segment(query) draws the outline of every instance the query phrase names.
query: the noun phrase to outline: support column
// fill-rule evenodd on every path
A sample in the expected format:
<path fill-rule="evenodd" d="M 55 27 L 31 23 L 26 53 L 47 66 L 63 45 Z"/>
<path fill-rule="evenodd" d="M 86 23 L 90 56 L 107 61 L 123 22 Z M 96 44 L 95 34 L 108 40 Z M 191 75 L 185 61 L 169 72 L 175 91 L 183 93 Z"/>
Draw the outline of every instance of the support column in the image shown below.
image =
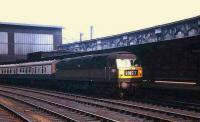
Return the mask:
<path fill-rule="evenodd" d="M 13 56 L 14 56 L 14 32 L 8 32 L 8 55 Z"/>

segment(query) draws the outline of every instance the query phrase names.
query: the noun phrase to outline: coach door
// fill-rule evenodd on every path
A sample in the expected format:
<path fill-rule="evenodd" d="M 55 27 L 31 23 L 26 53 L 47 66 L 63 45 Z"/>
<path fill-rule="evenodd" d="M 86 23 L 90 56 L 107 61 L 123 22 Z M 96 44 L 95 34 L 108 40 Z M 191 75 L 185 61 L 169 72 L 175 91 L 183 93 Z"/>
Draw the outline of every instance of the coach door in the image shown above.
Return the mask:
<path fill-rule="evenodd" d="M 111 68 L 109 67 L 105 67 L 105 79 L 106 81 L 110 81 L 111 79 L 111 73 L 110 75 Z"/>

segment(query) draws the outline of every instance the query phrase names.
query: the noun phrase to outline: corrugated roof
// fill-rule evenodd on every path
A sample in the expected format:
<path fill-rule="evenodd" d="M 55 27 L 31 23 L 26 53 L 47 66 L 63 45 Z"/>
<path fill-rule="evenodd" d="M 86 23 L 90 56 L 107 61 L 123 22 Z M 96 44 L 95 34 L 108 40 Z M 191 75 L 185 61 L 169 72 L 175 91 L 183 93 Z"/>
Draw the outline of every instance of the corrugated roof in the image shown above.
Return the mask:
<path fill-rule="evenodd" d="M 57 28 L 62 29 L 65 27 L 61 26 L 47 25 L 34 24 L 20 23 L 4 22 L 0 22 L 0 25 L 12 25 L 10 26 L 14 25 L 12 26 L 18 26 L 31 27 L 38 27 L 51 28 Z"/>

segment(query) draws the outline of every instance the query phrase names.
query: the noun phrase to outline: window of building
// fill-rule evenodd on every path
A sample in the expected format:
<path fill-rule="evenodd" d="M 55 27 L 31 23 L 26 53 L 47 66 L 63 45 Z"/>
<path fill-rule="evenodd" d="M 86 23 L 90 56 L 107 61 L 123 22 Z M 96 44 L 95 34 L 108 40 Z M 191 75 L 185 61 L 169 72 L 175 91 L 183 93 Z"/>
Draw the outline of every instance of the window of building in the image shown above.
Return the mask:
<path fill-rule="evenodd" d="M 20 55 L 24 55 L 28 53 L 36 52 L 41 51 L 52 51 L 53 49 L 53 35 L 51 34 L 38 34 L 22 33 L 16 33 L 14 34 L 15 48 L 15 54 Z"/>
<path fill-rule="evenodd" d="M 0 54 L 8 54 L 8 33 L 6 32 L 0 32 Z"/>

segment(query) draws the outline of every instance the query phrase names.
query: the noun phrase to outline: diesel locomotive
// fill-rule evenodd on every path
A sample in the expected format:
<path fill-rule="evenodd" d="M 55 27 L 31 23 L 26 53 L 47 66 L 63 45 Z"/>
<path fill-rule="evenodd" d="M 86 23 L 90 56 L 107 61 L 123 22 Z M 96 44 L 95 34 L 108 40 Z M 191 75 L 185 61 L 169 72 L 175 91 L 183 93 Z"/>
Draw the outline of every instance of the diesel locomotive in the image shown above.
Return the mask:
<path fill-rule="evenodd" d="M 8 81 L 10 80 L 16 84 L 20 81 L 24 81 L 24 83 L 33 85 L 37 84 L 38 85 L 49 86 L 49 85 L 62 87 L 66 89 L 81 89 L 97 91 L 107 91 L 111 92 L 122 91 L 126 90 L 127 91 L 132 89 L 136 87 L 141 80 L 143 76 L 143 71 L 141 66 L 138 62 L 138 58 L 134 54 L 124 51 L 122 52 L 106 53 L 102 54 L 88 55 L 62 59 L 60 60 L 55 60 L 35 62 L 29 62 L 25 63 L 13 64 L 0 65 L 0 79 Z"/>

